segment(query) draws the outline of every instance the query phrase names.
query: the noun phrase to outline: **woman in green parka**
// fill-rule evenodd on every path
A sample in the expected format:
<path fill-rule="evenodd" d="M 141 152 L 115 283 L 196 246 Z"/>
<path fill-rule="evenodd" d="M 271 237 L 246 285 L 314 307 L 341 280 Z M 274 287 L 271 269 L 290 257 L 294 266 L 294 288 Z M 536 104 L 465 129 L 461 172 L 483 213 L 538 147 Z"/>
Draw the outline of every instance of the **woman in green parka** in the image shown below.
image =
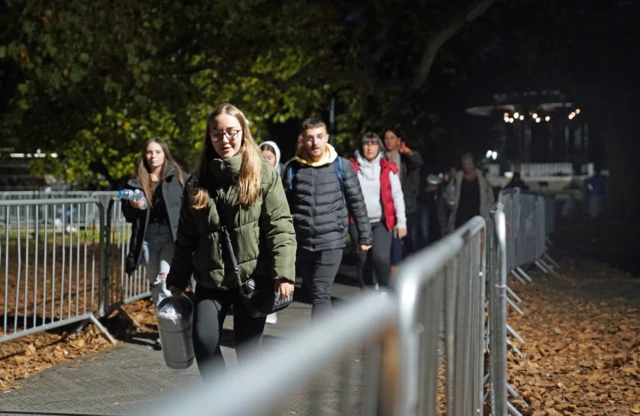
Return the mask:
<path fill-rule="evenodd" d="M 175 297 L 180 295 L 187 285 L 192 272 L 197 283 L 194 308 L 193 341 L 195 356 L 202 375 L 207 378 L 206 368 L 222 359 L 220 344 L 223 322 L 229 310 L 233 305 L 235 346 L 260 346 L 266 317 L 253 318 L 245 308 L 238 287 L 238 279 L 232 267 L 224 262 L 227 257 L 220 226 L 225 226 L 229 232 L 242 280 L 250 278 L 273 280 L 274 291 L 279 290 L 284 298 L 294 291 L 296 242 L 292 219 L 280 178 L 275 169 L 262 158 L 260 150 L 252 137 L 247 121 L 242 112 L 231 104 L 221 104 L 208 118 L 203 149 L 195 172 L 185 186 L 174 255 L 166 285 Z M 237 355 L 242 359 L 242 347 Z"/>

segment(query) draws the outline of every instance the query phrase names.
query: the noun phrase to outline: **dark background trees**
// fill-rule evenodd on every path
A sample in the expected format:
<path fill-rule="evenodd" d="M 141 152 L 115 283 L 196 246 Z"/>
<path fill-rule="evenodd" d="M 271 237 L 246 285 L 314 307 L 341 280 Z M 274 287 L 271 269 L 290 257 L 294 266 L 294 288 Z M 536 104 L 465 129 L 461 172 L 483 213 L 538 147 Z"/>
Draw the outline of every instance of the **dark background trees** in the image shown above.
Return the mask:
<path fill-rule="evenodd" d="M 40 160 L 33 166 L 81 183 L 100 171 L 111 183 L 131 172 L 143 140 L 158 135 L 169 139 L 178 159 L 188 166 L 201 145 L 204 119 L 213 106 L 223 101 L 232 101 L 246 112 L 258 137 L 277 137 L 286 156 L 292 154 L 298 120 L 313 114 L 327 118 L 331 99 L 335 99 L 335 143 L 343 153 L 351 148 L 354 138 L 366 130 L 379 131 L 387 122 L 401 123 L 406 130 L 409 144 L 423 151 L 428 164 L 442 170 L 464 150 L 484 151 L 493 139 L 492 120 L 473 118 L 463 113 L 466 106 L 490 98 L 492 93 L 532 89 L 559 88 L 579 100 L 606 149 L 606 161 L 611 173 L 612 208 L 617 216 L 636 216 L 640 206 L 627 173 L 638 150 L 636 140 L 637 75 L 638 1 L 627 0 L 554 2 L 550 0 L 437 0 L 410 2 L 396 0 L 277 2 L 262 0 L 166 2 L 107 0 L 52 2 L 0 0 L 0 135 L 4 145 L 32 152 L 38 149 L 60 153 L 58 160 Z"/>

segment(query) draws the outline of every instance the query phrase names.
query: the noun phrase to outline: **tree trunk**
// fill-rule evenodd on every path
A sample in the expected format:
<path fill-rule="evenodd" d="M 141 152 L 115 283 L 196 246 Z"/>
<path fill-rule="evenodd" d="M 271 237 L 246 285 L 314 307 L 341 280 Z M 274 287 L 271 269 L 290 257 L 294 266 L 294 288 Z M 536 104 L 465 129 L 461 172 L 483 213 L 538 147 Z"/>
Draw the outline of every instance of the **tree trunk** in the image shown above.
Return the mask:
<path fill-rule="evenodd" d="M 625 103 L 617 103 L 613 101 L 605 111 L 606 119 L 602 133 L 605 147 L 609 176 L 606 200 L 605 215 L 611 219 L 629 221 L 636 221 L 640 219 L 640 195 L 638 181 L 634 174 L 634 166 L 637 161 L 638 150 L 640 150 L 636 136 L 638 129 L 634 128 L 637 118 Z"/>

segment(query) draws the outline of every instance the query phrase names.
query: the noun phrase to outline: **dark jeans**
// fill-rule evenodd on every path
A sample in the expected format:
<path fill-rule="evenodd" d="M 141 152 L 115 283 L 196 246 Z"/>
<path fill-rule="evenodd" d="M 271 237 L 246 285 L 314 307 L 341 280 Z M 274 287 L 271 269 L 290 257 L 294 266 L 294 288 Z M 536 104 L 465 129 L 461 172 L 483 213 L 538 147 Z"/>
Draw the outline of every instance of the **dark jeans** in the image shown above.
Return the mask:
<path fill-rule="evenodd" d="M 421 246 L 422 230 L 420 224 L 420 212 L 409 213 L 411 214 L 406 214 L 407 222 L 407 235 L 405 238 L 407 249 L 405 254 L 408 255 L 414 254 L 422 248 Z"/>
<path fill-rule="evenodd" d="M 195 296 L 193 324 L 193 344 L 196 360 L 202 376 L 205 381 L 210 381 L 218 369 L 224 365 L 220 344 L 224 320 L 232 305 L 233 311 L 234 343 L 239 361 L 245 354 L 244 350 L 261 346 L 266 317 L 256 318 L 251 317 L 245 308 L 238 290 L 234 289 L 227 291 L 211 289 L 199 284 Z"/>
<path fill-rule="evenodd" d="M 298 248 L 297 253 L 296 266 L 299 275 L 303 277 L 304 284 L 311 293 L 312 301 L 312 319 L 331 310 L 331 289 L 339 268 L 342 259 L 343 249 L 326 250 L 314 252 Z"/>
<path fill-rule="evenodd" d="M 393 235 L 382 222 L 371 223 L 373 238 L 373 244 L 371 249 L 362 253 L 358 253 L 358 279 L 361 288 L 374 286 L 376 282 L 382 287 L 388 287 L 390 283 L 391 247 Z M 355 235 L 357 240 L 357 230 L 352 226 L 353 230 L 351 236 Z"/>

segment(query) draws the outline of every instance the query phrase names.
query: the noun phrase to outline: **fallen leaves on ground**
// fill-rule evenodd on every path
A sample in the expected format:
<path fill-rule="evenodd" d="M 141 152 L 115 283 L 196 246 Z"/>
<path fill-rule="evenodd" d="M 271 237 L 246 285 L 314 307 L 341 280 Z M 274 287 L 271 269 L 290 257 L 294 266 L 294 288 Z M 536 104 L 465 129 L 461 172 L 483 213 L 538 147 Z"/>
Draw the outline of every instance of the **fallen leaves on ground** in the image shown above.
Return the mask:
<path fill-rule="evenodd" d="M 524 300 L 520 305 L 527 314 L 523 317 L 511 310 L 508 323 L 526 340 L 524 344 L 513 342 L 526 355 L 522 359 L 511 350 L 509 354 L 509 376 L 511 384 L 531 407 L 525 407 L 523 401 L 513 400 L 517 407 L 525 415 L 541 416 L 578 415 L 619 415 L 640 414 L 640 315 L 636 306 L 640 296 L 640 279 L 597 262 L 583 259 L 568 259 L 562 262 L 563 277 L 534 274 L 534 283 L 525 286 L 513 283 L 509 286 Z"/>
<path fill-rule="evenodd" d="M 89 323 L 80 333 L 69 333 L 69 328 L 36 333 L 0 344 L 0 391 L 12 390 L 20 387 L 15 382 L 40 372 L 48 368 L 75 360 L 79 360 L 97 351 L 109 348 L 113 346 L 99 329 Z M 150 299 L 144 299 L 122 307 L 138 326 L 139 330 L 133 326 L 118 313 L 113 314 L 103 322 L 112 335 L 121 340 L 125 340 L 136 334 L 143 333 L 153 334 L 157 329 L 155 314 L 155 309 Z"/>

